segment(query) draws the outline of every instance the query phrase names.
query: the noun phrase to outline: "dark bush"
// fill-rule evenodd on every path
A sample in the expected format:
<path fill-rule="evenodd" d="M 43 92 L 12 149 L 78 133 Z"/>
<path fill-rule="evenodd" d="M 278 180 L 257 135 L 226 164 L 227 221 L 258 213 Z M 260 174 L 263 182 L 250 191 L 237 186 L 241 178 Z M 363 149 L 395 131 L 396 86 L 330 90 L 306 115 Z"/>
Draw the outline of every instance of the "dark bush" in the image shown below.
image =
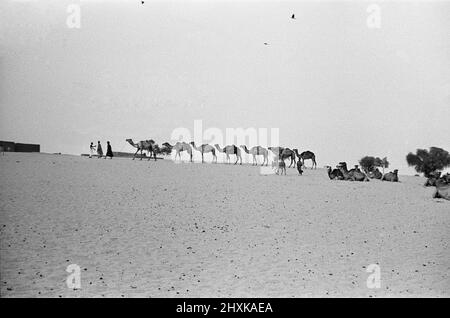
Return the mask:
<path fill-rule="evenodd" d="M 446 167 L 450 166 L 450 156 L 449 152 L 441 148 L 436 147 L 432 147 L 428 150 L 424 149 L 417 149 L 416 154 L 410 153 L 406 156 L 406 160 L 409 166 L 414 166 L 415 170 L 420 173 L 424 173 L 425 177 L 429 178 L 431 174 L 436 171 L 441 171 Z"/>

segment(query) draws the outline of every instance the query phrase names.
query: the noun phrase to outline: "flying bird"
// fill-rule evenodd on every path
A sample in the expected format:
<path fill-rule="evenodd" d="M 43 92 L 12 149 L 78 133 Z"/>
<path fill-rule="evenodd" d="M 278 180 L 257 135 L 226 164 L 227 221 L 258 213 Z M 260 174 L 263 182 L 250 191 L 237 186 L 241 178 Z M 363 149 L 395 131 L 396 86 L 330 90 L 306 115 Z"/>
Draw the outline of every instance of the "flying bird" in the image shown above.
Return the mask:
<path fill-rule="evenodd" d="M 264 45 L 268 45 L 268 43 L 266 42 L 264 42 Z"/>
<path fill-rule="evenodd" d="M 291 19 L 295 19 L 295 14 L 292 14 Z"/>

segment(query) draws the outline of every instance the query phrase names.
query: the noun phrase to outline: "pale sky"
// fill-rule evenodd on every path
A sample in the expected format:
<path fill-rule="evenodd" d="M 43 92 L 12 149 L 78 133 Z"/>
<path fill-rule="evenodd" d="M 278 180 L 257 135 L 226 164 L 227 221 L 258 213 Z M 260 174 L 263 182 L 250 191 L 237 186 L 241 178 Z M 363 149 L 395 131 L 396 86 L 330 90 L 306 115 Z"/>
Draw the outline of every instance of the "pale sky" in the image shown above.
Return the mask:
<path fill-rule="evenodd" d="M 194 120 L 202 120 L 204 129 L 249 128 L 279 128 L 281 145 L 315 152 L 319 166 L 335 165 L 342 160 L 353 166 L 364 155 L 387 156 L 393 169 L 398 168 L 401 175 L 414 173 L 413 168 L 407 168 L 405 157 L 409 151 L 436 146 L 450 150 L 450 1 L 387 1 L 375 2 L 353 1 L 299 1 L 291 2 L 269 1 L 146 1 L 142 6 L 140 0 L 92 1 L 15 1 L 1 0 L 0 5 L 0 139 L 41 144 L 41 152 L 87 153 L 90 142 L 110 140 L 114 151 L 134 151 L 124 139 L 144 140 L 152 138 L 160 144 L 169 140 L 175 128 L 184 127 L 193 131 Z M 81 4 L 81 28 L 69 28 L 66 23 L 69 4 Z M 377 2 L 381 10 L 380 28 L 369 28 L 367 6 Z M 297 19 L 289 19 L 294 12 Z"/>

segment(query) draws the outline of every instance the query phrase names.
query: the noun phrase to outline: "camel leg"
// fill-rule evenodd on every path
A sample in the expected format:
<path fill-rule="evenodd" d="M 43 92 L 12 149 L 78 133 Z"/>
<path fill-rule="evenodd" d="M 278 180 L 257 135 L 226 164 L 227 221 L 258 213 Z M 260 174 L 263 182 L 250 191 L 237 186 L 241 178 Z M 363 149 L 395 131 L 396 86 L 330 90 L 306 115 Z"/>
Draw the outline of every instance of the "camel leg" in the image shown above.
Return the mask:
<path fill-rule="evenodd" d="M 139 151 L 139 148 L 138 148 L 134 155 L 132 160 L 134 160 L 136 155 Z"/>

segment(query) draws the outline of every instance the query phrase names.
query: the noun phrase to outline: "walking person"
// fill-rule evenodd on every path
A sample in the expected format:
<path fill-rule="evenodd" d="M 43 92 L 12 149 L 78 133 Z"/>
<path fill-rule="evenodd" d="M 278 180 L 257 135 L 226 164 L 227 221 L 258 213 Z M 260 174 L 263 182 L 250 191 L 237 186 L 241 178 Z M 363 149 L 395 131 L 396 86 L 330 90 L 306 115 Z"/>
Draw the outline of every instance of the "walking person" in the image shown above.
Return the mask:
<path fill-rule="evenodd" d="M 299 173 L 299 175 L 302 175 L 303 171 L 302 168 L 302 164 L 301 160 L 298 160 L 297 163 L 297 169 Z"/>
<path fill-rule="evenodd" d="M 97 150 L 98 158 L 101 158 L 103 155 L 102 147 L 100 143 L 100 141 L 98 141 Z"/>
<path fill-rule="evenodd" d="M 107 151 L 105 156 L 105 160 L 108 157 L 110 157 L 111 160 L 113 158 L 113 154 L 111 146 L 109 141 L 107 141 Z"/>
<path fill-rule="evenodd" d="M 89 158 L 92 158 L 93 154 L 94 156 L 95 147 L 92 141 L 90 144 L 90 153 Z"/>

